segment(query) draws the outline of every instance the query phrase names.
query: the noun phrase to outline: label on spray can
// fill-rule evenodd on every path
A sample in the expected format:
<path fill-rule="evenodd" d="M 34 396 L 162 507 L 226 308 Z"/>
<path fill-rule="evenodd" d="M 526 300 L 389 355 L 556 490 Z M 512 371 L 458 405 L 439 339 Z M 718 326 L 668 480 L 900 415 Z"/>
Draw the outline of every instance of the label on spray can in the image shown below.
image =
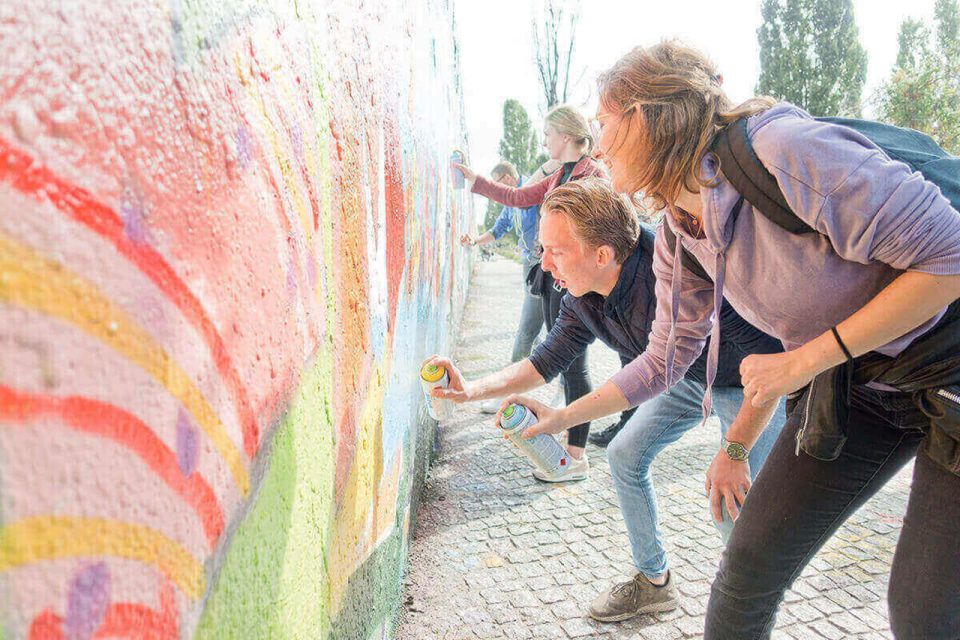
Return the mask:
<path fill-rule="evenodd" d="M 453 167 L 451 167 L 453 185 L 455 189 L 460 190 L 464 188 L 465 184 L 465 179 L 463 173 L 459 170 Z M 458 150 L 454 150 L 451 155 L 451 162 L 459 164 L 463 164 L 465 160 L 465 157 L 462 151 Z"/>
<path fill-rule="evenodd" d="M 450 401 L 434 397 L 430 393 L 432 389 L 437 387 L 446 388 L 449 383 L 449 377 L 444 367 L 431 364 L 425 364 L 420 371 L 421 385 L 425 398 L 430 416 L 436 420 L 443 420 L 448 418 L 452 413 L 452 409 Z"/>
<path fill-rule="evenodd" d="M 500 425 L 506 435 L 536 466 L 546 473 L 552 473 L 567 468 L 572 462 L 571 457 L 564 447 L 550 434 L 541 434 L 529 439 L 522 437 L 524 430 L 537 422 L 536 416 L 525 406 L 518 404 L 510 404 L 501 412 Z"/>

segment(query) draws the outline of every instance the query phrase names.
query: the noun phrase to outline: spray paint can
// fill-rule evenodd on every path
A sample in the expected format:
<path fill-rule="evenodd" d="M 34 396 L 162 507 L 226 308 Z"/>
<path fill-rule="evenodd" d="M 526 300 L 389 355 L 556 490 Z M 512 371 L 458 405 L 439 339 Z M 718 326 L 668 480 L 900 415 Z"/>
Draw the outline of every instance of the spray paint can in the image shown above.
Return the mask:
<path fill-rule="evenodd" d="M 431 390 L 437 387 L 446 388 L 449 383 L 449 377 L 444 367 L 428 363 L 421 368 L 420 373 L 421 385 L 425 398 L 430 416 L 436 420 L 443 420 L 449 418 L 452 413 L 451 401 L 431 396 Z"/>
<path fill-rule="evenodd" d="M 502 411 L 499 425 L 509 439 L 539 468 L 546 473 L 552 473 L 565 469 L 573 462 L 567 450 L 550 434 L 541 434 L 529 439 L 522 438 L 523 431 L 537 422 L 536 416 L 525 406 L 518 404 L 510 404 Z"/>
<path fill-rule="evenodd" d="M 464 188 L 465 184 L 465 179 L 463 173 L 459 170 L 453 167 L 451 167 L 453 185 L 455 189 L 460 190 Z M 461 150 L 454 150 L 451 155 L 451 163 L 463 164 L 465 160 L 465 156 Z"/>

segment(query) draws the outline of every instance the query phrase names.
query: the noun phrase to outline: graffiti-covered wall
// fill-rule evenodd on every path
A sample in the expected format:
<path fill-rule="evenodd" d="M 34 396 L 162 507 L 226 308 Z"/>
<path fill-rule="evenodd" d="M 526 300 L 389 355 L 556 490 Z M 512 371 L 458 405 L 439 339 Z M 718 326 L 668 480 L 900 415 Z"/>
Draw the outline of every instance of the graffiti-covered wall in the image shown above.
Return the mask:
<path fill-rule="evenodd" d="M 16 0 L 0 3 L 0 638 L 205 637 L 367 638 L 388 635 L 399 593 L 413 497 L 435 426 L 423 412 L 416 373 L 423 356 L 448 349 L 464 298 L 470 264 L 453 241 L 467 226 L 469 199 L 450 184 L 448 157 L 465 142 L 454 21 L 448 0 L 129 0 L 121 3 Z"/>

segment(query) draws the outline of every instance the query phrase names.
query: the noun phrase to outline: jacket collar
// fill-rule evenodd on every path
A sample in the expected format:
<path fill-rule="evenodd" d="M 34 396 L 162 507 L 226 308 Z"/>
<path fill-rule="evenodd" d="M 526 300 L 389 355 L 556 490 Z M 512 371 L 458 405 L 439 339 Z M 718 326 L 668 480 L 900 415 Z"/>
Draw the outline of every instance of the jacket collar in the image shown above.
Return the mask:
<path fill-rule="evenodd" d="M 580 158 L 574 166 L 570 178 L 571 180 L 580 178 L 589 173 L 595 161 L 593 159 L 589 154 L 586 154 Z M 559 170 L 562 176 L 562 164 Z"/>
<path fill-rule="evenodd" d="M 610 294 L 604 299 L 603 311 L 604 315 L 611 318 L 615 317 L 615 310 L 629 301 L 631 292 L 635 282 L 640 262 L 644 249 L 639 237 L 634 249 L 621 266 L 620 274 L 618 280 Z"/>

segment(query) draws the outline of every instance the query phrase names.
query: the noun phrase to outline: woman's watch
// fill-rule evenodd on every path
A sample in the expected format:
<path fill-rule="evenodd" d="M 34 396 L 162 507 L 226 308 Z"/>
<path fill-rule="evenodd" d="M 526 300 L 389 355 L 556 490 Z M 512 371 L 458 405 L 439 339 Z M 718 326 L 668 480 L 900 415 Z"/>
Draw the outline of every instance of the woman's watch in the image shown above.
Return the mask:
<path fill-rule="evenodd" d="M 721 448 L 728 456 L 731 460 L 738 461 L 748 461 L 749 451 L 742 443 L 729 441 L 724 437 L 721 442 Z"/>

